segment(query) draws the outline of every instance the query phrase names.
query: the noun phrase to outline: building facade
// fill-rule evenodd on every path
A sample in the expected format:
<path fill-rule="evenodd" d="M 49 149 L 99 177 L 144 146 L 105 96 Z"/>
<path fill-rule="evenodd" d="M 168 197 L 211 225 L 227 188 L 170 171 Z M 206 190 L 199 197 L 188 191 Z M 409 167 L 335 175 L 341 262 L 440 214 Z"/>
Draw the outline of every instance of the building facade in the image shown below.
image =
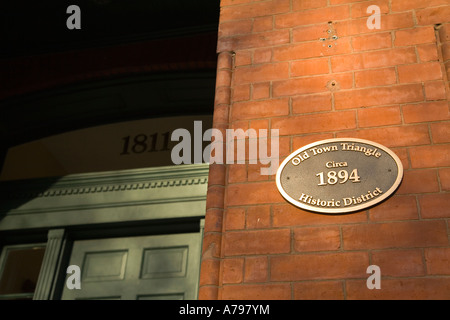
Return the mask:
<path fill-rule="evenodd" d="M 139 0 L 135 7 L 122 7 L 113 1 L 81 1 L 81 30 L 69 30 L 65 23 L 71 16 L 64 5 L 51 8 L 64 13 L 56 19 L 46 8 L 29 8 L 27 24 L 21 29 L 9 18 L 8 44 L 0 60 L 2 67 L 0 97 L 2 170 L 0 220 L 0 299 L 287 299 L 450 299 L 450 4 L 448 0 L 386 0 L 364 1 L 342 0 L 262 0 L 183 1 L 173 0 L 151 5 Z M 276 172 L 262 174 L 273 162 L 263 161 L 277 151 L 278 165 L 300 148 L 316 142 L 348 138 L 368 140 L 391 150 L 403 166 L 401 185 L 385 200 L 355 212 L 325 214 L 297 207 L 282 196 L 276 182 Z M 228 132 L 267 133 L 265 156 L 251 154 L 252 138 L 244 139 L 245 158 L 225 157 L 237 145 L 218 144 L 213 158 L 203 157 L 209 141 L 203 133 L 212 128 L 215 142 L 224 142 Z M 173 154 L 180 146 L 174 132 L 191 137 L 187 147 L 177 154 L 187 162 L 175 163 Z M 7 3 L 1 12 L 16 12 L 21 9 Z M 37 32 L 30 26 L 42 25 L 44 32 Z M 48 19 L 36 18 L 40 12 Z"/>
<path fill-rule="evenodd" d="M 349 137 L 367 139 L 388 147 L 398 155 L 404 167 L 403 183 L 393 196 L 372 208 L 351 214 L 325 215 L 302 210 L 285 201 L 278 191 L 274 175 L 268 177 L 259 175 L 260 164 L 211 165 L 210 170 L 200 286 L 200 299 L 445 299 L 450 298 L 449 261 L 449 225 L 450 201 L 448 177 L 449 155 L 449 32 L 450 10 L 448 1 L 355 1 L 345 0 L 301 1 L 278 0 L 270 1 L 230 1 L 221 1 L 218 47 L 218 64 L 214 124 L 218 128 L 250 128 L 279 129 L 280 159 L 308 144 L 325 139 Z M 379 265 L 381 274 L 381 289 L 368 289 L 366 282 L 370 275 L 367 271 L 369 265 Z M 379 8 L 379 28 L 372 27 L 374 15 Z"/>

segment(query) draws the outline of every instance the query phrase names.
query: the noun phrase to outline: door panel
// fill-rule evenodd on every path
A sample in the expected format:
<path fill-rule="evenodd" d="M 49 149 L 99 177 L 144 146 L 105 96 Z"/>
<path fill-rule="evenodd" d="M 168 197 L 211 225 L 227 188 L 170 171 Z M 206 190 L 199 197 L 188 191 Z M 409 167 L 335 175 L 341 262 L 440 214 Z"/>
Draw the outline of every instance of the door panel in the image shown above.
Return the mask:
<path fill-rule="evenodd" d="M 153 299 L 196 299 L 200 262 L 200 252 L 201 240 L 200 233 L 181 234 L 89 240 L 75 241 L 69 265 L 81 266 L 81 289 L 69 290 L 66 285 L 63 291 L 62 299 L 103 299 L 144 300 Z"/>

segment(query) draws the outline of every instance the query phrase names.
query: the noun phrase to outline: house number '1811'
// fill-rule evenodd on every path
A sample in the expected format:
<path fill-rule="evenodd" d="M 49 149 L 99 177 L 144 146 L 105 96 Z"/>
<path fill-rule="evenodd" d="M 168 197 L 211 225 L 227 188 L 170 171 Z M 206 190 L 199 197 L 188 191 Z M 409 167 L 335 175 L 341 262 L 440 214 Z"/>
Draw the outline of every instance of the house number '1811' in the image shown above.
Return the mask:
<path fill-rule="evenodd" d="M 147 152 L 170 151 L 169 147 L 170 135 L 170 131 L 162 134 L 156 133 L 147 136 L 146 134 L 139 134 L 133 137 L 131 136 L 122 137 L 123 143 L 122 151 L 120 155 L 138 154 Z M 158 149 L 157 148 L 158 141 L 161 134 L 163 141 L 162 148 Z"/>

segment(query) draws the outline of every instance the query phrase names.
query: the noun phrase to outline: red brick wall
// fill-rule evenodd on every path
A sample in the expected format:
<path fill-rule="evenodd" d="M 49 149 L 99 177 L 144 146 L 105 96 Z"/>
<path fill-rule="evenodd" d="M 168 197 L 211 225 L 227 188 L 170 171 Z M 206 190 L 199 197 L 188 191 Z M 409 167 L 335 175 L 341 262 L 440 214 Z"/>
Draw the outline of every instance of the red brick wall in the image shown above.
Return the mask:
<path fill-rule="evenodd" d="M 287 203 L 278 192 L 273 176 L 259 175 L 260 164 L 211 165 L 200 286 L 200 299 L 450 299 L 450 116 L 449 112 L 450 44 L 450 0 L 382 0 L 372 1 L 336 0 L 222 0 L 218 46 L 217 91 L 215 105 L 214 126 L 222 130 L 229 128 L 280 129 L 280 160 L 297 149 L 311 142 L 328 138 L 351 137 L 368 139 L 389 147 L 400 157 L 405 171 L 402 185 L 390 199 L 368 210 L 346 215 L 324 215 L 303 211 Z M 369 290 L 366 285 L 368 265 L 377 264 L 381 270 L 381 289 Z M 368 29 L 366 8 L 370 5 L 378 5 L 381 10 L 381 29 Z"/>

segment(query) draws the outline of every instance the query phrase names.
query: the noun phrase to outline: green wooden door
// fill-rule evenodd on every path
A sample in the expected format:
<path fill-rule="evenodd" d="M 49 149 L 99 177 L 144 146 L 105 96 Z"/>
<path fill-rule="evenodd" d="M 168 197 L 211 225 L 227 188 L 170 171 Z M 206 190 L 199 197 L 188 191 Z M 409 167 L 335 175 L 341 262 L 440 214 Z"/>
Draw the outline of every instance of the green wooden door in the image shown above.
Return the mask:
<path fill-rule="evenodd" d="M 80 267 L 81 273 L 81 289 L 75 289 L 69 290 L 66 284 L 62 296 L 62 300 L 81 299 L 118 299 L 125 300 L 164 299 L 168 300 L 181 299 L 196 299 L 198 287 L 201 245 L 201 233 L 185 233 L 180 234 L 116 238 L 75 241 L 73 247 L 69 265 L 76 265 Z"/>

